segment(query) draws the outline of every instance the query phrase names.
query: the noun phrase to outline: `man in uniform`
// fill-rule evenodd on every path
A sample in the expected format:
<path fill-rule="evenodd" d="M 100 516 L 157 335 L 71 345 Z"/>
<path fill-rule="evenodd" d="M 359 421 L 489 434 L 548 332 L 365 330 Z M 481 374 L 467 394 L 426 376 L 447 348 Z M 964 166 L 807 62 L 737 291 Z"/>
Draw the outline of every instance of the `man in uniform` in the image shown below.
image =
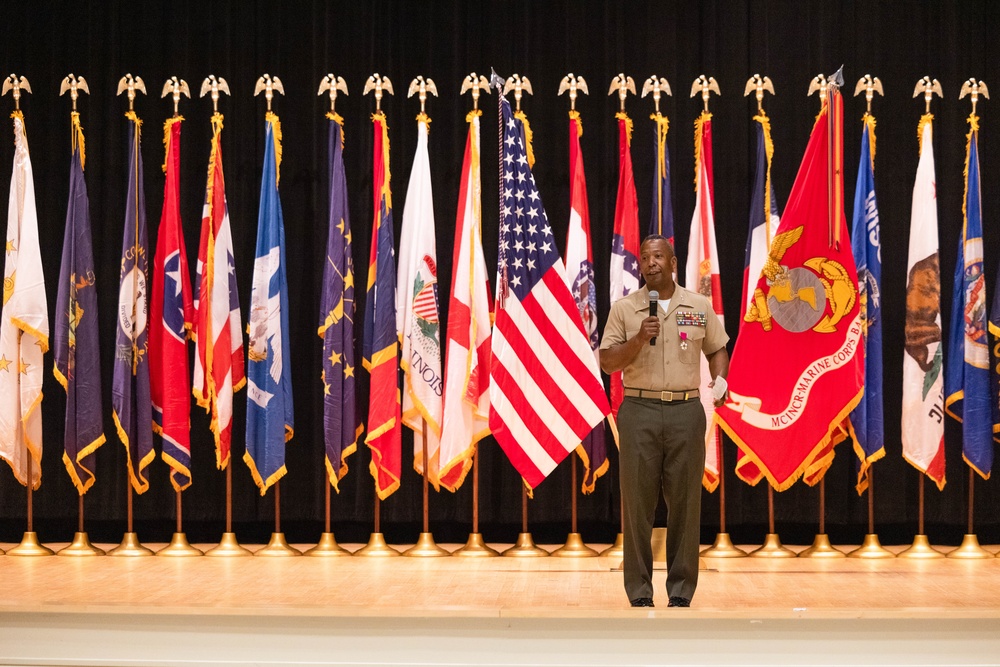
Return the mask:
<path fill-rule="evenodd" d="M 624 520 L 624 585 L 632 607 L 653 607 L 651 532 L 658 495 L 661 491 L 669 512 L 666 551 L 668 564 L 667 589 L 670 607 L 689 607 L 698 579 L 701 484 L 705 461 L 706 414 L 699 397 L 701 354 L 708 359 L 716 407 L 724 402 L 729 361 L 726 345 L 729 339 L 708 298 L 674 284 L 677 262 L 670 242 L 662 235 L 649 235 L 640 246 L 640 271 L 647 285 L 612 304 L 600 349 L 601 367 L 607 373 L 623 370 L 624 397 L 617 419 L 620 441 L 620 475 Z M 650 291 L 658 292 L 657 316 L 650 316 Z"/>

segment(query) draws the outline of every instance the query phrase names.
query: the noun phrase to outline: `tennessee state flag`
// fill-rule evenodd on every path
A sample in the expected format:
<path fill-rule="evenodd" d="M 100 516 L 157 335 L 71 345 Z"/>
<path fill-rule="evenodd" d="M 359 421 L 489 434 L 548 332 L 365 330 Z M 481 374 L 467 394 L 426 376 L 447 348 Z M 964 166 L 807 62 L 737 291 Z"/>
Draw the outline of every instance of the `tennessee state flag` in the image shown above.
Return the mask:
<path fill-rule="evenodd" d="M 197 267 L 194 306 L 196 313 L 196 353 L 194 357 L 193 393 L 197 403 L 212 415 L 210 426 L 215 440 L 217 467 L 222 470 L 229 464 L 232 433 L 233 397 L 246 383 L 240 308 L 237 288 L 233 242 L 225 192 L 221 139 L 223 116 L 216 111 L 211 120 L 213 131 Z"/>
<path fill-rule="evenodd" d="M 570 219 L 567 233 L 566 256 L 566 282 L 576 302 L 584 329 L 599 365 L 599 340 L 589 212 L 583 158 L 580 143 L 583 130 L 579 113 L 575 110 L 570 112 Z M 608 470 L 604 422 L 602 421 L 583 440 L 577 451 L 584 464 L 585 471 L 581 487 L 584 494 L 594 491 L 596 480 Z"/>
<path fill-rule="evenodd" d="M 638 289 L 640 285 L 640 275 L 638 262 L 639 246 L 638 206 L 633 171 L 630 145 L 632 130 L 632 121 L 623 110 L 616 114 L 619 127 L 619 178 L 616 201 L 610 267 L 610 304 Z M 612 430 L 617 442 L 617 429 L 615 422 L 619 407 L 624 397 L 622 374 L 619 370 L 611 375 L 611 388 Z"/>
<path fill-rule="evenodd" d="M 151 304 L 151 324 L 149 336 L 151 397 L 153 410 L 153 429 L 163 440 L 162 458 L 171 468 L 170 482 L 178 492 L 191 485 L 190 458 L 190 387 L 187 343 L 194 318 L 192 293 L 179 209 L 179 180 L 181 116 L 175 116 L 165 122 L 166 161 L 163 168 L 166 174 L 163 205 L 154 260 L 153 285 Z"/>
<path fill-rule="evenodd" d="M 398 380 L 399 363 L 398 359 L 399 341 L 396 330 L 395 294 L 396 280 L 393 250 L 393 226 L 390 181 L 389 145 L 385 114 L 379 111 L 373 117 L 374 140 L 373 169 L 374 208 L 363 337 L 363 364 L 370 374 L 368 432 L 365 441 L 371 451 L 370 471 L 375 481 L 376 493 L 383 501 L 399 487 L 401 472 L 401 401 Z"/>
<path fill-rule="evenodd" d="M 714 181 L 711 114 L 704 110 L 695 122 L 695 167 L 696 203 L 691 224 L 686 269 L 686 288 L 707 297 L 719 319 L 723 322 L 723 313 L 721 285 L 714 219 Z M 703 485 L 710 493 L 717 488 L 719 481 L 720 440 L 718 430 L 714 427 L 706 429 L 706 459 L 703 477 Z M 707 359 L 702 355 L 700 360 L 702 384 L 700 391 L 701 401 L 709 424 L 714 410 L 712 392 L 708 385 L 711 380 Z"/>
<path fill-rule="evenodd" d="M 461 485 L 472 465 L 478 441 L 489 434 L 489 370 L 491 354 L 491 328 L 493 320 L 493 303 L 490 293 L 489 280 L 482 245 L 482 205 L 480 127 L 481 110 L 473 110 L 466 117 L 469 127 L 461 175 L 453 255 L 453 267 L 446 333 L 445 377 L 440 460 L 440 485 L 453 492 Z"/>
<path fill-rule="evenodd" d="M 715 420 L 744 451 L 736 473 L 753 486 L 765 476 L 777 491 L 788 489 L 801 475 L 809 485 L 816 484 L 834 459 L 833 447 L 847 435 L 844 420 L 862 398 L 864 365 L 862 337 L 863 328 L 856 270 L 843 208 L 842 101 L 838 89 L 831 87 L 827 100 L 816 121 L 784 214 L 775 235 L 734 350 L 729 377 L 729 401 L 715 412 Z"/>

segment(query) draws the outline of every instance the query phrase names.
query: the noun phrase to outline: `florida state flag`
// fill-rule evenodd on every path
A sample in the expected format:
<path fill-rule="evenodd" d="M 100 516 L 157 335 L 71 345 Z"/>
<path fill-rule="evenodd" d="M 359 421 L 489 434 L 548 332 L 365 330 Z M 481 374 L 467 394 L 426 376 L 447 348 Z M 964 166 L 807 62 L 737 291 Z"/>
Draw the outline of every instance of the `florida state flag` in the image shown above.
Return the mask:
<path fill-rule="evenodd" d="M 737 474 L 753 486 L 765 476 L 776 490 L 786 490 L 802 475 L 808 485 L 816 484 L 832 462 L 834 445 L 845 438 L 844 420 L 862 398 L 864 361 L 857 276 L 844 214 L 842 172 L 842 103 L 839 91 L 831 87 L 828 99 L 816 122 L 784 214 L 775 234 L 734 351 L 728 379 L 730 391 L 728 402 L 717 410 L 715 420 L 746 454 L 737 465 Z"/>

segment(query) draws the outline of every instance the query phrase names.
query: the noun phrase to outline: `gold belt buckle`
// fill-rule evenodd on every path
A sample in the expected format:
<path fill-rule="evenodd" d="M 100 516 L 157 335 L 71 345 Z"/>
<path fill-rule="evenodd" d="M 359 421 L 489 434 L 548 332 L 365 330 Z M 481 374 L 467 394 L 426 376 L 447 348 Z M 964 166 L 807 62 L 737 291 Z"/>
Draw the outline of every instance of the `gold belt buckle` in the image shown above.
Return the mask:
<path fill-rule="evenodd" d="M 665 390 L 660 392 L 660 400 L 663 402 L 671 402 L 674 400 L 673 396 L 674 392 L 669 390 Z"/>

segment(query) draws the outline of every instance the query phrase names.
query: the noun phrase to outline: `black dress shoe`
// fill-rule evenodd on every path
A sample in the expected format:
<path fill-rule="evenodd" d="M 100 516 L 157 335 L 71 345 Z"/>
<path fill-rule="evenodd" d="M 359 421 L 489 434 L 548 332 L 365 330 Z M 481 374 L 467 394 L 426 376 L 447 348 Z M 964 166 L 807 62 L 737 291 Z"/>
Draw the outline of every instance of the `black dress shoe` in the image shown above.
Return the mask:
<path fill-rule="evenodd" d="M 668 603 L 668 607 L 690 607 L 690 599 L 679 596 L 671 596 Z"/>
<path fill-rule="evenodd" d="M 638 598 L 630 601 L 630 605 L 633 607 L 654 607 L 652 598 L 642 597 L 644 598 Z"/>

